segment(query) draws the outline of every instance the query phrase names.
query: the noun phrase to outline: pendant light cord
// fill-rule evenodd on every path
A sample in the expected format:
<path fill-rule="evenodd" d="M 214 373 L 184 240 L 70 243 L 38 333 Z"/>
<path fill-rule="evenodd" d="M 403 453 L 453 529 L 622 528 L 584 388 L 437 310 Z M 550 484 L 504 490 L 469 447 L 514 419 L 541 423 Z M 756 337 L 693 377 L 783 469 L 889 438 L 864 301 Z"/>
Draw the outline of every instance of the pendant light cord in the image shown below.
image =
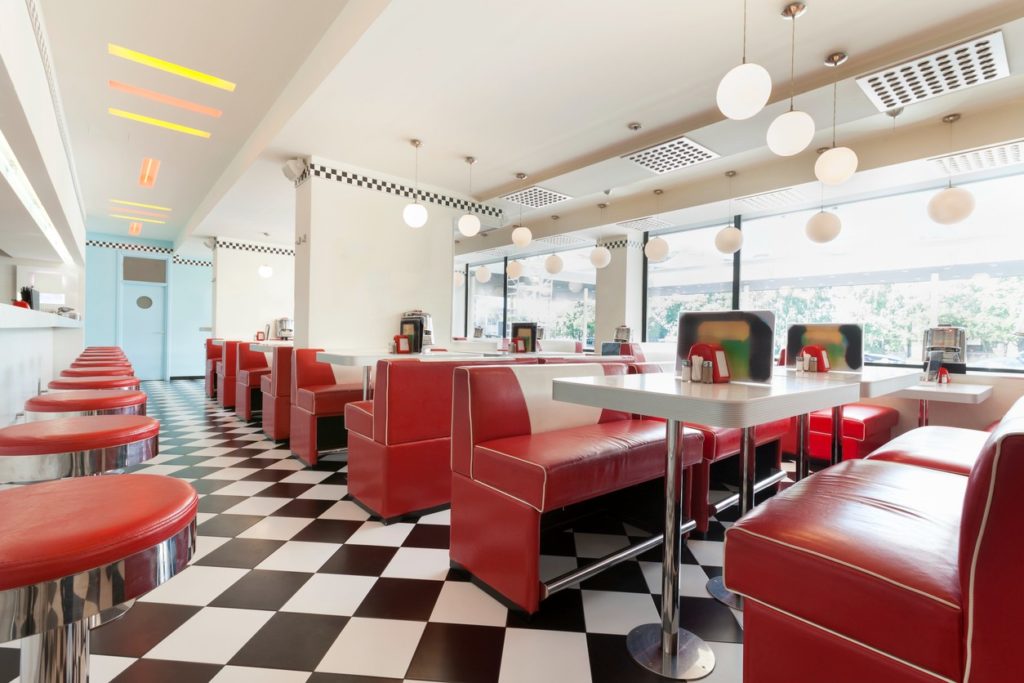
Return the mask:
<path fill-rule="evenodd" d="M 747 60 L 747 14 L 748 4 L 747 0 L 744 0 L 743 5 L 743 28 L 742 63 L 745 64 Z"/>
<path fill-rule="evenodd" d="M 414 164 L 414 203 L 418 203 L 419 194 L 418 189 L 418 159 L 419 145 L 416 145 L 414 149 L 415 149 Z"/>
<path fill-rule="evenodd" d="M 833 117 L 832 122 L 833 124 L 832 129 L 832 147 L 836 148 L 836 143 L 837 99 L 837 89 L 838 81 L 834 82 L 833 95 Z"/>
<path fill-rule="evenodd" d="M 790 111 L 794 111 L 795 85 L 795 30 L 797 17 L 794 15 L 791 20 L 792 21 L 791 40 L 791 77 L 790 88 L 791 92 Z"/>

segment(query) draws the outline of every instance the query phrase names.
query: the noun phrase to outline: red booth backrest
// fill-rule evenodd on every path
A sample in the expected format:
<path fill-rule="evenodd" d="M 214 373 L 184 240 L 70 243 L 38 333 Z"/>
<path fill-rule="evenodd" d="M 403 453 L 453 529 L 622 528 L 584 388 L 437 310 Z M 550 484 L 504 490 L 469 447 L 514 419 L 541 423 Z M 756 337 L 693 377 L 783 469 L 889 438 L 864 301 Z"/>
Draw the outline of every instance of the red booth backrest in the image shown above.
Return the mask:
<path fill-rule="evenodd" d="M 1024 594 L 1019 585 L 1024 559 L 1024 542 L 1021 538 L 1021 503 L 1024 498 L 1024 398 L 1020 398 L 1012 407 L 989 438 L 969 477 L 962 516 L 959 555 L 960 582 L 962 594 L 965 643 L 965 681 L 972 683 L 993 683 L 1006 680 L 1009 653 L 1016 650 L 1021 616 L 1024 612 Z"/>
<path fill-rule="evenodd" d="M 252 350 L 253 343 L 249 342 L 242 342 L 238 344 L 237 355 L 237 361 L 236 370 L 246 370 L 264 368 L 268 368 L 266 355 L 262 352 Z"/>
<path fill-rule="evenodd" d="M 221 350 L 221 373 L 226 377 L 231 377 L 235 376 L 236 360 L 237 348 L 240 342 L 234 341 L 229 341 L 225 340 L 220 348 Z"/>
<path fill-rule="evenodd" d="M 536 360 L 511 358 L 468 361 L 413 359 L 385 360 L 378 361 L 374 396 L 373 423 L 374 440 L 385 445 L 451 437 L 452 379 L 455 368 L 465 366 L 520 364 L 536 364 Z"/>
<path fill-rule="evenodd" d="M 221 347 L 214 344 L 214 341 L 218 338 L 208 338 L 205 343 L 206 359 L 216 359 L 221 358 Z"/>
<path fill-rule="evenodd" d="M 490 366 L 456 368 L 454 377 L 452 431 L 452 470 L 468 476 L 472 450 L 475 445 L 500 438 L 546 432 L 592 424 L 633 418 L 629 413 L 605 410 L 552 400 L 552 383 L 555 378 L 627 374 L 626 365 L 620 363 L 594 364 Z"/>
<path fill-rule="evenodd" d="M 646 357 L 639 343 L 621 343 L 619 351 L 620 355 L 625 355 L 632 356 L 638 362 L 646 362 Z"/>
<path fill-rule="evenodd" d="M 290 392 L 292 372 L 292 347 L 288 346 L 275 346 L 272 350 L 271 357 L 271 391 L 273 396 L 290 396 Z"/>
<path fill-rule="evenodd" d="M 307 386 L 330 385 L 337 384 L 330 364 L 317 361 L 316 354 L 324 349 L 311 348 L 309 349 L 294 349 L 292 359 L 292 371 L 291 394 L 292 403 L 295 403 L 297 390 Z"/>

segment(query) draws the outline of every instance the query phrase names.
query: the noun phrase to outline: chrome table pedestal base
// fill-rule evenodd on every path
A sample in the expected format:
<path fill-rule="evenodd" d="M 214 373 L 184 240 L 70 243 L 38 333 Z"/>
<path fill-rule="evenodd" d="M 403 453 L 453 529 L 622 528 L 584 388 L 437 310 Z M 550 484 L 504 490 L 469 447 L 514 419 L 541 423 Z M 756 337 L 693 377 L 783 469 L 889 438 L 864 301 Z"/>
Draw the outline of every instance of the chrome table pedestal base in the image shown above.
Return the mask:
<path fill-rule="evenodd" d="M 678 633 L 678 643 L 674 653 L 663 657 L 662 642 L 662 629 L 660 624 L 645 624 L 635 628 L 627 635 L 627 649 L 635 661 L 646 669 L 665 678 L 677 680 L 695 680 L 703 678 L 711 673 L 715 665 L 715 656 L 709 645 L 692 633 L 681 629 Z"/>
<path fill-rule="evenodd" d="M 83 620 L 45 631 L 40 634 L 23 638 L 20 644 L 20 680 L 29 683 L 87 683 L 89 679 L 89 626 Z"/>
<path fill-rule="evenodd" d="M 711 596 L 719 602 L 733 609 L 743 611 L 743 597 L 730 591 L 725 586 L 723 576 L 719 576 L 710 579 L 706 585 L 706 589 Z"/>

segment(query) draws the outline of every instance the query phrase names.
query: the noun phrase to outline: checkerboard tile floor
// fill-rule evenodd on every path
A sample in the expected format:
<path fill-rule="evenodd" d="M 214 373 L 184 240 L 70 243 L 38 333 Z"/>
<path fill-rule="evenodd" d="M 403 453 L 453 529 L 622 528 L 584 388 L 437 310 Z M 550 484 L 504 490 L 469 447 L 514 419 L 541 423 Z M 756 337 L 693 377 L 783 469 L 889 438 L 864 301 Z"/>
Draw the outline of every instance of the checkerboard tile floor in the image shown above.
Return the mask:
<path fill-rule="evenodd" d="M 348 497 L 344 455 L 329 456 L 314 469 L 304 468 L 287 450 L 204 397 L 201 381 L 145 382 L 150 415 L 161 420 L 160 455 L 136 470 L 184 478 L 200 493 L 197 554 L 189 568 L 136 603 L 125 617 L 92 632 L 92 683 L 202 683 L 383 683 L 403 681 L 441 681 L 451 683 L 556 683 L 661 681 L 635 665 L 626 653 L 625 636 L 636 625 L 659 620 L 660 548 L 551 597 L 532 618 L 511 612 L 468 581 L 468 576 L 448 568 L 448 511 L 385 527 L 374 521 Z M 707 534 L 689 539 L 681 566 L 682 626 L 710 642 L 718 664 L 706 683 L 737 683 L 741 680 L 742 616 L 711 599 L 703 588 L 709 577 L 721 574 L 725 522 L 715 522 Z M 598 519 L 545 540 L 541 568 L 552 577 L 645 536 L 644 532 L 616 521 Z M 0 646 L 0 681 L 17 680 L 17 642 Z"/>

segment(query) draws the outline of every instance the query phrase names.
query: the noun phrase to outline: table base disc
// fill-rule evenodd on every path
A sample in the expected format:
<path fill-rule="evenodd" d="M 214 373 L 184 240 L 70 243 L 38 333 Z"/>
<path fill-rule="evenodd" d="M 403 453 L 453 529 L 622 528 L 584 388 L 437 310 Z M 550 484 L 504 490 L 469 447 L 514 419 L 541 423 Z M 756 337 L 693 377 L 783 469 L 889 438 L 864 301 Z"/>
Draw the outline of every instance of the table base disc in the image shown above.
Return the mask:
<path fill-rule="evenodd" d="M 661 645 L 662 641 L 662 629 L 660 624 L 645 624 L 635 628 L 627 635 L 627 649 L 634 660 L 646 669 L 665 678 L 677 680 L 697 680 L 705 677 L 711 673 L 715 665 L 715 656 L 708 644 L 694 634 L 681 629 L 678 634 L 678 648 L 676 654 L 664 669 Z"/>
<path fill-rule="evenodd" d="M 706 584 L 706 588 L 709 594 L 719 602 L 733 609 L 743 611 L 743 597 L 728 590 L 725 586 L 723 577 L 719 576 L 710 579 Z"/>

